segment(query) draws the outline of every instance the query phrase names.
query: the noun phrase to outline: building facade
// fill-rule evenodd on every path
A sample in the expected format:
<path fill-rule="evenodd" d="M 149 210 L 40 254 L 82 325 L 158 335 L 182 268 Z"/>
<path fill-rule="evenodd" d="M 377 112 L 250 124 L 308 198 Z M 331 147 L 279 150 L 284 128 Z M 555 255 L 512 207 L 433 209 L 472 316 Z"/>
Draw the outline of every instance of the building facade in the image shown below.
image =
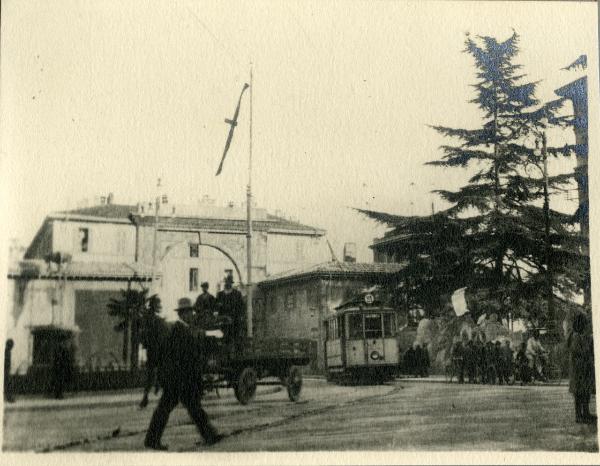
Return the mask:
<path fill-rule="evenodd" d="M 114 331 L 115 319 L 108 315 L 106 306 L 112 298 L 119 298 L 121 290 L 129 288 L 148 288 L 161 297 L 165 317 L 172 320 L 178 299 L 185 296 L 195 299 L 200 292 L 200 283 L 207 281 L 213 294 L 218 291 L 226 274 L 232 273 L 238 286 L 246 286 L 246 237 L 245 208 L 221 207 L 197 205 L 192 207 L 161 205 L 158 212 L 139 205 L 116 205 L 109 202 L 105 204 L 52 214 L 47 217 L 27 249 L 23 260 L 8 272 L 8 323 L 7 336 L 15 341 L 12 367 L 23 374 L 32 365 L 46 363 L 52 346 L 62 334 L 72 337 L 76 347 L 77 362 L 84 365 L 95 364 L 122 363 L 123 335 Z M 272 273 L 322 262 L 331 256 L 322 230 L 269 214 L 263 209 L 254 209 L 253 262 L 252 270 L 254 284 Z"/>
<path fill-rule="evenodd" d="M 311 371 L 320 373 L 324 372 L 324 347 L 325 335 L 324 322 L 337 306 L 369 287 L 386 284 L 392 275 L 401 270 L 402 265 L 393 263 L 379 264 L 331 261 L 311 266 L 297 269 L 268 277 L 258 284 L 257 301 L 255 311 L 255 334 L 257 338 L 279 337 L 286 338 L 308 338 L 314 341 L 314 351 Z"/>

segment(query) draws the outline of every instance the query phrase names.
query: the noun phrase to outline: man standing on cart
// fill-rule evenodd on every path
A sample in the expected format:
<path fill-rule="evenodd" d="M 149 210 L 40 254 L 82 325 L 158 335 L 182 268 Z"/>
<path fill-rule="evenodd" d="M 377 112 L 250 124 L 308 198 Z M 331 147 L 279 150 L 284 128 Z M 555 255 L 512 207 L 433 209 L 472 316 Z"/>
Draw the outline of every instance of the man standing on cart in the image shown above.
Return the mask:
<path fill-rule="evenodd" d="M 243 297 L 239 291 L 233 287 L 234 280 L 230 274 L 226 276 L 224 290 L 220 291 L 217 295 L 216 301 L 219 317 L 225 317 L 229 326 L 225 330 L 225 337 L 227 342 L 234 347 L 235 351 L 239 352 L 241 347 L 241 343 L 244 333 L 244 320 L 245 309 Z"/>
<path fill-rule="evenodd" d="M 201 284 L 202 292 L 197 298 L 194 307 L 196 314 L 195 319 L 198 326 L 205 329 L 211 326 L 214 319 L 213 314 L 216 310 L 216 299 L 212 294 L 208 292 L 209 286 L 208 282 L 204 282 Z"/>

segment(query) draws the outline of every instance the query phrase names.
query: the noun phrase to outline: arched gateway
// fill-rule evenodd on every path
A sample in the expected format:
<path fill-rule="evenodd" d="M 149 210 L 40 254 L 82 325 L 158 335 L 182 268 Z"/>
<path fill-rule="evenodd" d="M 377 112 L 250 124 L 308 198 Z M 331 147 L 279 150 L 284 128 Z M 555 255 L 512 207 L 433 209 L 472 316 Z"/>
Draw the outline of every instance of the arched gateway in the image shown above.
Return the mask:
<path fill-rule="evenodd" d="M 179 298 L 186 296 L 193 300 L 201 293 L 200 284 L 205 281 L 209 283 L 209 291 L 213 294 L 217 293 L 226 273 L 231 273 L 243 293 L 247 284 L 235 255 L 240 255 L 239 251 L 233 251 L 228 249 L 226 244 L 219 244 L 204 235 L 199 231 L 173 231 L 160 228 L 157 232 L 157 254 L 155 268 L 157 275 L 157 280 L 152 291 L 159 294 L 163 303 L 165 315 L 174 318 L 173 310 Z"/>

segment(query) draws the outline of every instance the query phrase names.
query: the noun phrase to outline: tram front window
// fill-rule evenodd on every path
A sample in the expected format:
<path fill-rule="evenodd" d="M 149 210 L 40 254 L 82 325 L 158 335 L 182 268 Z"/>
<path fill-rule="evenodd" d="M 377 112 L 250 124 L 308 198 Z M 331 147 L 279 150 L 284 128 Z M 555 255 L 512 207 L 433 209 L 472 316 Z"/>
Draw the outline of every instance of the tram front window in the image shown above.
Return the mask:
<path fill-rule="evenodd" d="M 382 338 L 382 320 L 380 314 L 372 314 L 368 315 L 365 315 L 365 338 L 368 339 L 378 338 Z"/>
<path fill-rule="evenodd" d="M 383 315 L 384 329 L 384 334 L 386 338 L 390 337 L 395 336 L 396 332 L 395 329 L 395 322 L 394 315 L 389 313 Z"/>
<path fill-rule="evenodd" d="M 363 339 L 363 320 L 361 314 L 350 314 L 348 317 L 348 339 Z"/>

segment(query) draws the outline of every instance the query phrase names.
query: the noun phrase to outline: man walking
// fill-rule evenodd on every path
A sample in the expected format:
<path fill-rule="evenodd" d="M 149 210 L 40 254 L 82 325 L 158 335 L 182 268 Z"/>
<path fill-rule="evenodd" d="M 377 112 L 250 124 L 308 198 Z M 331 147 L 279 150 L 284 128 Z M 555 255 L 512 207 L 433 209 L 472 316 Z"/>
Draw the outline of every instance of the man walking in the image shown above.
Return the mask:
<path fill-rule="evenodd" d="M 161 438 L 172 411 L 180 401 L 188 412 L 207 445 L 213 445 L 224 437 L 217 433 L 201 406 L 201 395 L 202 391 L 201 382 L 201 351 L 200 342 L 194 337 L 190 327 L 193 316 L 193 308 L 190 298 L 181 298 L 178 303 L 177 313 L 179 318 L 174 324 L 166 344 L 162 366 L 159 370 L 160 379 L 163 392 L 157 407 L 154 412 L 147 432 L 144 444 L 147 448 L 166 451 L 168 446 L 161 444 Z"/>

